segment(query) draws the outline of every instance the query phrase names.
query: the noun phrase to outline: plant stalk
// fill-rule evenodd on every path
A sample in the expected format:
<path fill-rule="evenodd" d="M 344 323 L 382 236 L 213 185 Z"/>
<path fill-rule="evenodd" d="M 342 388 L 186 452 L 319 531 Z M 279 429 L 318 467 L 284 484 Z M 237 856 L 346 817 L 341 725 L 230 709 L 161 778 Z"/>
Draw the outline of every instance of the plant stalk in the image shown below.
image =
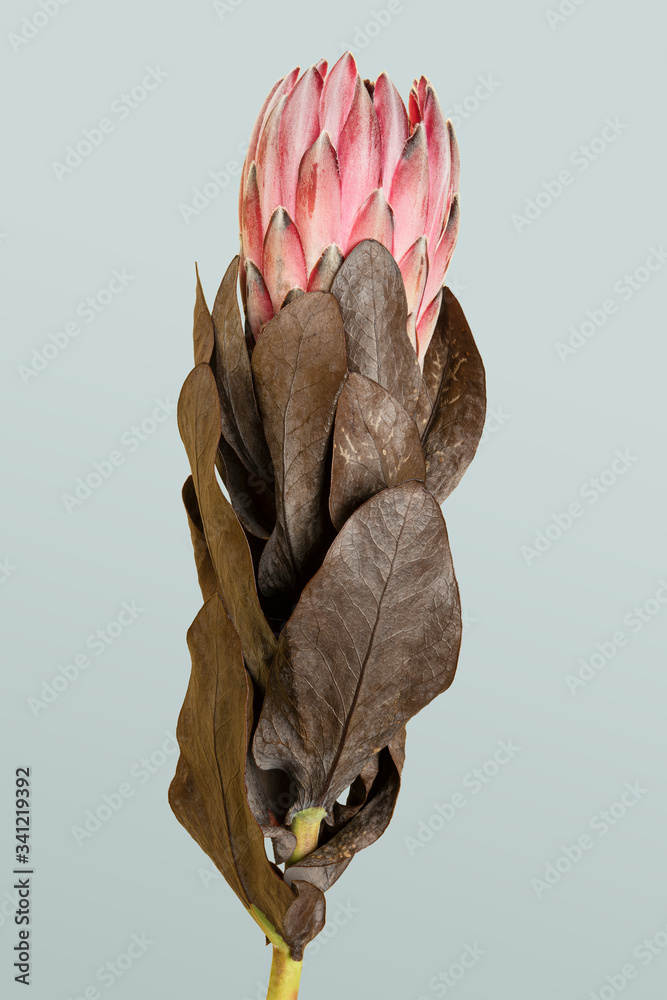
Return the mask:
<path fill-rule="evenodd" d="M 267 996 L 267 1000 L 297 1000 L 303 962 L 293 960 L 283 942 L 282 946 L 274 944 L 270 978 Z M 303 810 L 296 814 L 290 827 L 291 832 L 296 835 L 296 844 L 292 854 L 286 863 L 286 869 L 300 861 L 316 849 L 322 820 L 327 813 L 323 808 L 316 807 Z"/>
<path fill-rule="evenodd" d="M 312 807 L 296 813 L 290 827 L 291 832 L 296 835 L 296 845 L 292 854 L 286 863 L 286 869 L 300 861 L 316 849 L 322 820 L 326 814 L 326 810 L 318 807 Z"/>
<path fill-rule="evenodd" d="M 297 1000 L 303 962 L 295 962 L 290 956 L 289 952 L 274 946 L 267 1000 Z"/>

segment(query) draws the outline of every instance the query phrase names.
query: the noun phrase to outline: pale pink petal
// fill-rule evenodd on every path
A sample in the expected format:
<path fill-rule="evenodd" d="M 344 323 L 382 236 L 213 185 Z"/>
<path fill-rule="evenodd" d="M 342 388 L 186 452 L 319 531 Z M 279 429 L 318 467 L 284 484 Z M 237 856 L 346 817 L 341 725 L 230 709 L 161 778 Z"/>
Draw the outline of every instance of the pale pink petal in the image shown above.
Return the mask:
<path fill-rule="evenodd" d="M 372 192 L 358 211 L 352 224 L 345 250 L 346 257 L 358 243 L 365 239 L 373 239 L 381 243 L 392 253 L 394 240 L 394 219 L 392 210 L 387 202 L 382 189 L 379 188 Z"/>
<path fill-rule="evenodd" d="M 305 289 L 307 282 L 306 268 L 302 245 L 297 228 L 284 207 L 278 207 L 273 213 L 265 237 L 263 251 L 264 260 L 263 273 L 275 312 L 279 311 L 286 296 L 293 288 Z"/>
<path fill-rule="evenodd" d="M 395 258 L 400 260 L 418 237 L 426 233 L 426 226 L 429 186 L 429 169 L 425 127 L 421 122 L 407 141 L 394 173 L 389 200 L 395 216 L 394 253 Z"/>
<path fill-rule="evenodd" d="M 252 260 L 258 269 L 262 270 L 263 232 L 256 167 L 253 161 L 248 175 L 243 203 L 242 242 L 244 257 L 248 260 Z"/>
<path fill-rule="evenodd" d="M 349 52 L 345 52 L 336 63 L 326 77 L 320 101 L 320 126 L 323 131 L 327 131 L 335 148 L 338 144 L 341 132 L 350 112 L 355 92 L 356 81 L 358 75 L 355 60 Z"/>
<path fill-rule="evenodd" d="M 240 198 L 244 190 L 250 165 L 255 158 L 262 131 L 265 124 L 274 107 L 283 95 L 289 93 L 297 80 L 299 72 L 299 67 L 297 67 L 275 84 L 265 101 L 256 120 L 251 134 L 244 164 L 240 189 Z M 241 209 L 239 209 L 239 220 L 241 220 Z"/>
<path fill-rule="evenodd" d="M 427 141 L 429 169 L 429 197 L 427 218 L 425 231 L 432 247 L 436 243 L 442 231 L 446 207 L 447 197 L 450 187 L 450 139 L 446 122 L 438 99 L 430 84 L 427 88 L 423 112 L 423 119 Z"/>
<path fill-rule="evenodd" d="M 330 291 L 334 279 L 344 260 L 343 254 L 337 245 L 331 243 L 324 251 L 311 272 L 308 280 L 307 291 Z"/>
<path fill-rule="evenodd" d="M 247 316 L 255 341 L 258 337 L 262 328 L 274 315 L 273 305 L 261 273 L 252 262 L 248 261 L 245 266 L 247 298 Z"/>
<path fill-rule="evenodd" d="M 414 312 L 420 307 L 428 273 L 427 241 L 425 236 L 420 236 L 399 262 L 399 266 L 403 279 L 407 299 L 408 315 Z"/>
<path fill-rule="evenodd" d="M 261 128 L 263 123 L 268 106 L 273 96 L 286 78 L 282 77 L 274 84 L 265 100 L 255 121 L 248 144 L 247 155 L 248 162 L 252 162 L 254 158 Z"/>
<path fill-rule="evenodd" d="M 413 130 L 415 125 L 421 121 L 421 112 L 419 106 L 419 100 L 417 92 L 417 81 L 415 81 L 409 95 L 409 117 L 411 125 L 411 131 Z"/>
<path fill-rule="evenodd" d="M 340 242 L 341 212 L 341 191 L 339 170 L 335 151 L 327 133 L 323 132 L 305 153 L 299 167 L 296 202 L 296 223 L 304 249 L 307 271 L 309 274 L 327 245 Z"/>
<path fill-rule="evenodd" d="M 437 321 L 441 306 L 442 298 L 443 293 L 441 289 L 437 296 L 433 299 L 418 322 L 416 330 L 417 347 L 418 359 L 423 369 L 425 355 L 433 335 Z"/>
<path fill-rule="evenodd" d="M 279 142 L 280 158 L 281 202 L 292 218 L 295 214 L 296 192 L 299 165 L 304 153 L 312 144 L 320 133 L 319 116 L 319 105 L 323 84 L 322 77 L 313 65 L 302 76 L 287 98 L 281 118 Z"/>
<path fill-rule="evenodd" d="M 424 76 L 422 76 L 417 85 L 417 89 L 419 105 L 423 121 L 423 117 L 426 99 L 426 94 L 428 86 L 430 85 L 428 79 Z"/>
<path fill-rule="evenodd" d="M 326 59 L 322 59 L 316 64 L 316 68 L 324 80 L 326 78 L 328 69 L 328 62 Z"/>
<path fill-rule="evenodd" d="M 264 104 L 253 129 L 253 133 L 249 142 L 248 153 L 254 157 L 261 133 L 263 127 L 273 109 L 281 98 L 289 93 L 293 88 L 298 78 L 300 67 L 297 66 L 274 85 L 267 99 Z"/>
<path fill-rule="evenodd" d="M 390 196 L 391 184 L 395 169 L 409 135 L 409 125 L 407 113 L 402 98 L 386 73 L 382 73 L 376 81 L 374 95 L 374 104 L 380 128 L 382 147 L 382 186 L 386 197 Z"/>
<path fill-rule="evenodd" d="M 238 276 L 243 308 L 245 311 L 247 307 L 246 281 L 245 258 L 243 252 L 242 242 L 241 244 Z"/>
<path fill-rule="evenodd" d="M 281 118 L 287 98 L 283 96 L 271 112 L 262 132 L 257 151 L 257 176 L 262 217 L 262 223 L 264 234 L 268 226 L 273 212 L 281 203 L 280 164 L 279 139 Z"/>
<path fill-rule="evenodd" d="M 348 232 L 359 208 L 373 191 L 380 186 L 382 168 L 381 155 L 381 140 L 378 119 L 370 96 L 361 78 L 357 76 L 354 98 L 349 115 L 341 133 L 338 148 L 338 156 L 341 178 L 342 206 L 342 233 Z"/>
<path fill-rule="evenodd" d="M 259 138 L 260 130 L 264 120 L 264 116 L 268 105 L 273 95 L 279 87 L 285 78 L 284 77 L 277 80 L 265 100 L 255 121 L 250 137 L 247 151 L 243 167 L 242 176 L 239 192 L 239 223 L 242 224 L 242 201 L 245 189 L 249 166 L 254 160 Z"/>
<path fill-rule="evenodd" d="M 241 181 L 239 186 L 238 207 L 239 229 L 242 230 L 243 204 L 243 197 L 245 190 L 245 184 L 247 177 L 247 169 L 246 167 L 247 161 L 244 161 L 241 176 Z"/>
<path fill-rule="evenodd" d="M 295 67 L 283 80 L 280 85 L 271 98 L 265 110 L 258 140 L 258 146 L 260 141 L 262 132 L 270 116 L 277 104 L 293 90 L 299 75 L 299 67 Z"/>
<path fill-rule="evenodd" d="M 458 144 L 452 122 L 448 119 L 447 124 L 450 146 L 450 182 L 447 196 L 445 214 L 445 224 L 449 217 L 453 198 L 459 193 L 460 179 L 460 157 Z"/>
<path fill-rule="evenodd" d="M 447 225 L 433 253 L 429 254 L 429 271 L 418 320 L 418 330 L 420 320 L 424 316 L 429 305 L 443 285 L 445 274 L 453 253 L 459 229 L 460 216 L 458 195 L 455 195 L 453 201 Z"/>

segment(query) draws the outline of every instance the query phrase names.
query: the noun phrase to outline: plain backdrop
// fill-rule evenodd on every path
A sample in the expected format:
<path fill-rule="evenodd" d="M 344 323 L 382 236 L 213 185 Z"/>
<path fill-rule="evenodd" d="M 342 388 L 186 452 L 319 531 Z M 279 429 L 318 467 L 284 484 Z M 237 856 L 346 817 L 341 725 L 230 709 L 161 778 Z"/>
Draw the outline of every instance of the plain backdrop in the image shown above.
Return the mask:
<path fill-rule="evenodd" d="M 302 998 L 513 1000 L 652 1000 L 663 995 L 667 968 L 665 741 L 665 632 L 666 627 L 664 290 L 667 271 L 664 189 L 664 8 L 649 0 L 513 0 L 509 3 L 339 0 L 335 5 L 239 0 L 211 3 L 5 1 L 0 19 L 3 154 L 0 215 L 3 477 L 0 541 L 2 638 L 0 888 L 0 989 L 7 998 L 25 994 L 13 980 L 13 784 L 15 767 L 31 766 L 33 802 L 33 1000 L 89 997 L 252 1000 L 266 987 L 270 957 L 260 932 L 167 807 L 166 792 L 177 762 L 173 734 L 190 671 L 184 633 L 201 604 L 179 489 L 188 471 L 173 408 L 190 367 L 195 259 L 210 303 L 238 243 L 237 186 L 245 142 L 264 97 L 277 77 L 353 46 L 363 77 L 387 71 L 406 99 L 413 76 L 428 75 L 457 127 L 462 159 L 462 227 L 448 280 L 466 311 L 488 371 L 489 421 L 476 460 L 444 508 L 467 624 L 454 686 L 410 723 L 403 786 L 393 821 L 381 841 L 357 857 L 328 896 L 329 928 L 305 954 Z M 66 153 L 104 120 L 112 123 L 79 163 Z M 76 484 L 96 471 L 100 484 L 74 504 Z"/>

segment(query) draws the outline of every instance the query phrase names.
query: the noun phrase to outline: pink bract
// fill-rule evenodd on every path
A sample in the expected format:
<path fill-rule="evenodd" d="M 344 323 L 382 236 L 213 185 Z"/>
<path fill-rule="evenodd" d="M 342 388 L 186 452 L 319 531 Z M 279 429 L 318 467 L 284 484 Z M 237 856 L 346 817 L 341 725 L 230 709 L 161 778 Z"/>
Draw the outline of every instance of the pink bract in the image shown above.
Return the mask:
<path fill-rule="evenodd" d="M 251 329 L 256 339 L 291 291 L 329 290 L 338 267 L 358 242 L 371 237 L 384 245 L 395 258 L 403 276 L 408 305 L 407 331 L 422 364 L 440 309 L 444 278 L 455 246 L 459 225 L 459 154 L 453 127 L 444 116 L 434 89 L 425 76 L 413 82 L 408 109 L 385 72 L 373 83 L 361 79 L 353 56 L 347 51 L 329 71 L 324 59 L 300 75 L 298 67 L 275 84 L 264 103 L 252 132 L 242 174 L 239 203 L 241 239 L 241 289 Z"/>

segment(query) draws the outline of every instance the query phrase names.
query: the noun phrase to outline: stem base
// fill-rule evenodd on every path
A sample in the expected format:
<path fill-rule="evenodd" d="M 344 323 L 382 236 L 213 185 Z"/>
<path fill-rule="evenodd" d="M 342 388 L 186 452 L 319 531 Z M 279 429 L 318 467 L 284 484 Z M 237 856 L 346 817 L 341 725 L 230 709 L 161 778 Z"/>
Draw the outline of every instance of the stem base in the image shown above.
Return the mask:
<path fill-rule="evenodd" d="M 303 962 L 295 962 L 288 953 L 274 946 L 270 980 L 267 996 L 267 1000 L 297 1000 Z"/>

